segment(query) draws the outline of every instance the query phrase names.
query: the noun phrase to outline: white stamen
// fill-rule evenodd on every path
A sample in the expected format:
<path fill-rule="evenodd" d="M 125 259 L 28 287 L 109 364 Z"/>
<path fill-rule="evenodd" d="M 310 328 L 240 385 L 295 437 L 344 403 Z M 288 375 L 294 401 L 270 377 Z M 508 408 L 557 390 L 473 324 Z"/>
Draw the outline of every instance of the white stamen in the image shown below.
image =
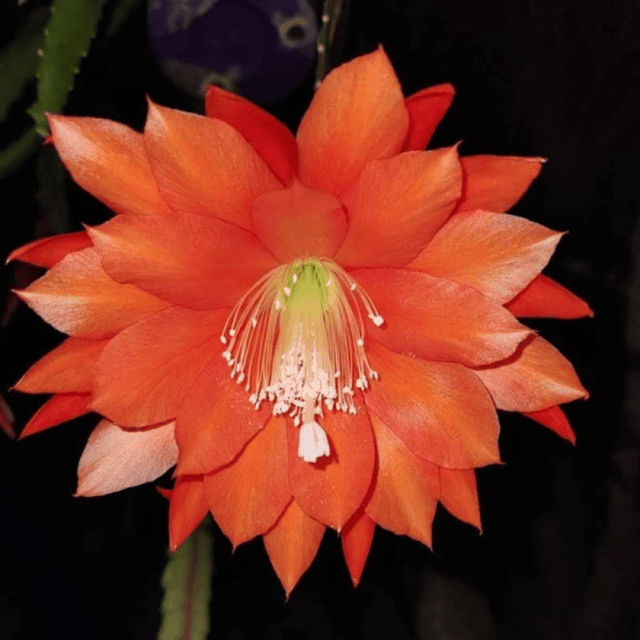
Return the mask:
<path fill-rule="evenodd" d="M 238 302 L 229 316 L 222 331 L 221 341 L 229 347 L 221 354 L 231 368 L 231 375 L 239 383 L 245 382 L 249 401 L 257 410 L 265 400 L 271 401 L 273 415 L 287 415 L 296 426 L 303 425 L 305 434 L 302 459 L 313 461 L 322 455 L 328 455 L 328 448 L 320 438 L 312 448 L 308 435 L 325 433 L 315 421 L 316 416 L 324 417 L 323 409 L 358 414 L 354 389 L 365 391 L 377 376 L 369 364 L 364 347 L 366 334 L 363 318 L 365 314 L 378 327 L 384 322 L 370 297 L 336 264 L 328 260 L 309 259 L 281 266 L 261 278 Z"/>
<path fill-rule="evenodd" d="M 223 335 L 221 335 L 220 338 L 221 343 L 226 344 L 227 344 L 227 340 L 225 336 Z"/>
<path fill-rule="evenodd" d="M 315 463 L 319 457 L 330 455 L 330 449 L 327 437 L 323 428 L 315 421 L 304 422 L 300 428 L 298 454 L 305 462 Z"/>

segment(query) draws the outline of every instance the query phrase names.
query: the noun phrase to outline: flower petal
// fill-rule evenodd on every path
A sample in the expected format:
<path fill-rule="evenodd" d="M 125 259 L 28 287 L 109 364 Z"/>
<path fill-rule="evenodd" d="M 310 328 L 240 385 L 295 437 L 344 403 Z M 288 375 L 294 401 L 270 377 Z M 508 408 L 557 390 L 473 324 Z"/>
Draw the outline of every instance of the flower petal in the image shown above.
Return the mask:
<path fill-rule="evenodd" d="M 88 248 L 68 255 L 41 278 L 26 289 L 16 294 L 47 322 L 60 331 L 78 337 L 97 339 L 111 337 L 141 318 L 167 307 L 167 303 L 129 284 L 123 285 L 114 281 L 104 272 L 95 249 Z"/>
<path fill-rule="evenodd" d="M 38 266 L 49 268 L 64 258 L 67 254 L 84 249 L 93 245 L 86 231 L 58 235 L 56 236 L 41 238 L 16 249 L 7 258 L 6 263 L 17 260 Z"/>
<path fill-rule="evenodd" d="M 222 356 L 214 358 L 202 371 L 184 399 L 178 412 L 176 427 L 176 438 L 180 448 L 180 460 L 175 474 L 201 474 L 208 473 L 232 461 L 240 452 L 248 441 L 265 426 L 271 413 L 271 407 L 265 402 L 258 411 L 249 401 L 249 393 L 230 376 L 230 370 Z"/>
<path fill-rule="evenodd" d="M 151 172 L 142 135 L 121 124 L 103 119 L 49 115 L 48 120 L 55 146 L 63 162 L 77 183 L 116 212 L 151 215 L 168 213 L 169 209 L 160 195 L 156 181 Z"/>
<path fill-rule="evenodd" d="M 163 107 L 150 102 L 144 135 L 144 139 L 153 172 L 158 182 L 160 192 L 171 208 L 176 211 L 215 217 L 250 229 L 250 202 L 263 192 L 279 188 L 281 184 L 257 153 L 235 128 L 222 121 Z"/>
<path fill-rule="evenodd" d="M 588 393 L 581 384 L 571 363 L 549 343 L 536 335 L 521 346 L 515 354 L 503 362 L 487 367 L 473 370 L 489 391 L 498 409 L 525 412 L 542 410 L 558 404 L 588 397 Z"/>
<path fill-rule="evenodd" d="M 108 494 L 155 480 L 177 462 L 178 450 L 174 437 L 174 422 L 144 430 L 125 430 L 106 420 L 102 420 L 90 436 L 79 463 L 77 496 L 89 497 Z"/>
<path fill-rule="evenodd" d="M 253 204 L 252 218 L 254 229 L 258 237 L 268 250 L 281 262 L 287 262 L 296 258 L 314 256 L 332 257 L 346 236 L 348 224 L 346 215 L 340 203 L 331 195 L 308 188 L 295 181 L 289 188 L 266 193 L 256 199 Z"/>
<path fill-rule="evenodd" d="M 121 216 L 89 231 L 107 273 L 118 282 L 131 283 L 172 303 L 199 309 L 216 308 L 232 304 L 267 271 L 278 265 L 275 259 L 266 251 L 253 234 L 217 219 L 185 214 L 161 217 Z"/>
<path fill-rule="evenodd" d="M 20 439 L 40 432 L 90 412 L 88 407 L 90 399 L 90 394 L 65 393 L 55 395 L 46 402 L 33 416 L 20 435 Z"/>
<path fill-rule="evenodd" d="M 460 196 L 462 175 L 456 148 L 451 147 L 427 152 L 408 152 L 391 158 L 373 161 L 366 166 L 356 181 L 350 185 L 341 198 L 349 213 L 349 231 L 335 258 L 342 266 L 402 266 L 416 257 L 441 227 L 455 206 Z"/>
<path fill-rule="evenodd" d="M 523 413 L 528 417 L 548 428 L 553 431 L 558 435 L 575 445 L 576 437 L 566 416 L 559 406 L 552 406 L 550 408 L 538 411 Z"/>
<path fill-rule="evenodd" d="M 515 320 L 511 314 L 473 289 L 446 279 L 438 278 L 419 272 L 400 269 L 370 269 L 353 270 L 350 274 L 371 297 L 385 321 L 385 325 L 380 328 L 367 324 L 367 333 L 373 338 L 394 351 L 415 355 L 430 360 L 461 363 L 472 367 L 499 361 L 513 354 L 520 343 L 532 332 Z"/>
<path fill-rule="evenodd" d="M 264 544 L 274 569 L 284 588 L 288 597 L 302 575 L 308 568 L 316 555 L 326 527 L 307 515 L 293 500 L 289 505 L 280 519 L 273 529 L 264 535 Z"/>
<path fill-rule="evenodd" d="M 452 469 L 440 468 L 440 484 L 441 488 L 440 501 L 447 510 L 457 518 L 476 527 L 480 532 L 482 530 L 477 488 L 474 469 Z"/>
<path fill-rule="evenodd" d="M 408 267 L 440 277 L 447 278 L 474 288 L 486 296 L 502 304 L 510 300 L 532 281 L 548 263 L 562 235 L 543 226 L 509 214 L 476 211 L 468 213 L 452 215 L 425 249 Z"/>
<path fill-rule="evenodd" d="M 371 485 L 375 461 L 375 451 L 370 422 L 361 400 L 356 399 L 358 413 L 354 416 L 341 411 L 326 411 L 321 424 L 328 436 L 331 454 L 327 457 L 323 457 L 313 464 L 305 462 L 298 456 L 299 429 L 294 426 L 291 420 L 287 421 L 289 448 L 289 481 L 292 492 L 299 506 L 311 517 L 339 531 L 360 507 Z"/>
<path fill-rule="evenodd" d="M 239 131 L 247 141 L 258 153 L 282 183 L 287 186 L 297 172 L 298 158 L 298 152 L 295 138 L 287 127 L 266 111 L 238 95 L 224 90 L 215 86 L 210 86 L 207 91 L 205 101 L 206 113 L 208 117 L 219 119 L 229 124 Z"/>
<path fill-rule="evenodd" d="M 370 550 L 375 528 L 375 522 L 363 512 L 355 514 L 342 531 L 340 535 L 343 552 L 354 587 L 358 586 Z"/>
<path fill-rule="evenodd" d="M 221 350 L 219 335 L 230 310 L 225 309 L 212 312 L 196 311 L 179 307 L 171 307 L 140 321 L 124 330 L 109 343 L 96 364 L 92 409 L 123 427 L 139 427 L 168 421 L 175 418 L 181 401 L 201 371 Z"/>
<path fill-rule="evenodd" d="M 81 338 L 69 338 L 60 345 L 46 355 L 33 365 L 14 386 L 15 389 L 24 393 L 90 393 L 93 386 L 93 371 L 97 360 L 107 344 L 109 340 L 89 340 Z"/>
<path fill-rule="evenodd" d="M 365 396 L 366 407 L 396 434 L 416 456 L 440 466 L 450 468 L 463 468 L 478 467 L 500 462 L 498 446 L 499 422 L 489 394 L 473 373 L 461 365 L 431 362 L 397 354 L 372 341 L 366 351 L 372 366 L 380 375 L 380 381 L 374 381 Z M 383 465 L 382 454 L 379 450 L 379 464 Z"/>
<path fill-rule="evenodd" d="M 504 212 L 512 208 L 520 199 L 540 172 L 542 163 L 546 161 L 542 158 L 479 155 L 465 157 L 461 159 L 464 177 L 463 195 L 458 207 L 458 212 L 481 210 Z"/>
<path fill-rule="evenodd" d="M 374 431 L 378 453 L 378 471 L 371 497 L 365 509 L 370 518 L 383 527 L 400 535 L 407 535 L 431 547 L 432 543 L 432 525 L 440 493 L 438 466 L 421 459 L 411 452 L 400 438 L 374 414 L 370 415 Z"/>
<path fill-rule="evenodd" d="M 169 518 L 169 544 L 171 551 L 175 551 L 191 534 L 200 524 L 207 514 L 208 510 L 202 478 L 198 476 L 194 477 L 182 476 L 177 479 L 170 499 Z"/>
<path fill-rule="evenodd" d="M 408 128 L 408 117 L 399 83 L 390 62 L 383 50 L 379 49 L 373 52 L 359 57 L 333 70 L 322 82 L 301 122 L 297 136 L 300 159 L 299 175 L 302 181 L 309 186 L 337 196 L 355 179 L 366 163 L 374 159 L 392 156 L 399 152 L 405 139 Z"/>
<path fill-rule="evenodd" d="M 422 150 L 426 148 L 436 128 L 451 105 L 455 92 L 453 86 L 449 84 L 442 84 L 421 90 L 406 99 L 405 106 L 409 115 L 409 129 L 403 150 Z"/>
<path fill-rule="evenodd" d="M 235 547 L 269 530 L 279 518 L 292 498 L 288 480 L 287 465 L 287 444 L 285 418 L 272 416 L 263 430 L 258 432 L 234 462 L 218 471 L 203 478 L 207 502 L 216 522 Z"/>
<path fill-rule="evenodd" d="M 551 317 L 561 319 L 573 319 L 585 317 L 593 317 L 594 313 L 587 303 L 553 280 L 543 275 L 539 275 L 520 293 L 505 306 L 515 317 Z"/>

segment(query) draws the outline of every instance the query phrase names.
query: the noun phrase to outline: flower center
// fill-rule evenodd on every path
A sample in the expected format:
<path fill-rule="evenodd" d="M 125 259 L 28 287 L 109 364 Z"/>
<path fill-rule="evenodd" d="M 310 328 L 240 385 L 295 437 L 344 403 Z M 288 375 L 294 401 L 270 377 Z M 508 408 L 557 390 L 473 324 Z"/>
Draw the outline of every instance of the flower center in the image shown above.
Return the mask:
<path fill-rule="evenodd" d="M 330 454 L 326 433 L 317 422 L 317 416 L 324 417 L 324 408 L 356 414 L 354 388 L 365 390 L 379 375 L 369 365 L 364 348 L 365 331 L 362 310 L 377 327 L 384 323 L 371 299 L 337 264 L 325 259 L 297 260 L 276 268 L 257 282 L 238 302 L 227 320 L 220 339 L 228 347 L 222 354 L 231 369 L 231 376 L 250 393 L 249 400 L 258 409 L 264 400 L 273 402 L 273 415 L 289 415 L 296 426 L 300 427 L 299 454 L 305 461 L 315 462 L 318 457 Z"/>

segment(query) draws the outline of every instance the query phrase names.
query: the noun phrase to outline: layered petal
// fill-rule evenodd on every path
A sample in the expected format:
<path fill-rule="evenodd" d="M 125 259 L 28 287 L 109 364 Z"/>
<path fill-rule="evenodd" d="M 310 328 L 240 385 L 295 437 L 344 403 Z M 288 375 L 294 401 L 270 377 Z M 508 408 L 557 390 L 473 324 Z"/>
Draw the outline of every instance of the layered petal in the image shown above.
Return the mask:
<path fill-rule="evenodd" d="M 55 146 L 63 162 L 77 183 L 116 212 L 148 215 L 168 213 L 169 209 L 160 195 L 156 181 L 151 171 L 142 135 L 121 124 L 103 119 L 49 115 L 48 120 Z"/>
<path fill-rule="evenodd" d="M 428 144 L 437 126 L 451 105 L 455 92 L 453 86 L 449 84 L 442 84 L 421 90 L 406 99 L 405 104 L 409 117 L 409 128 L 403 150 L 423 150 Z"/>
<path fill-rule="evenodd" d="M 358 178 L 345 192 L 341 198 L 349 213 L 349 231 L 335 259 L 343 266 L 403 266 L 416 257 L 441 227 L 455 206 L 461 192 L 462 176 L 456 148 L 452 147 L 428 152 L 407 152 L 391 158 L 373 161 L 366 166 Z"/>
<path fill-rule="evenodd" d="M 208 513 L 208 507 L 205 496 L 203 479 L 199 476 L 183 476 L 177 478 L 170 498 L 169 519 L 169 547 L 174 552 L 191 534 L 197 528 Z"/>
<path fill-rule="evenodd" d="M 265 534 L 263 538 L 266 549 L 274 569 L 284 588 L 288 597 L 302 575 L 308 568 L 316 555 L 325 530 L 324 526 L 306 514 L 297 504 L 294 499 L 289 505 L 280 519 L 272 530 Z"/>
<path fill-rule="evenodd" d="M 482 531 L 475 473 L 475 469 L 452 469 L 440 468 L 440 501 L 447 510 L 457 518 L 476 527 L 480 531 Z"/>
<path fill-rule="evenodd" d="M 86 497 L 102 495 L 118 491 L 154 480 L 164 473 L 177 462 L 178 450 L 174 436 L 175 423 L 171 423 L 143 430 L 125 430 L 106 420 L 102 420 L 91 435 L 81 457 L 78 470 L 78 486 L 76 495 Z"/>
<path fill-rule="evenodd" d="M 95 368 L 92 409 L 124 427 L 139 427 L 164 422 L 175 418 L 182 400 L 202 369 L 221 352 L 220 333 L 230 310 L 198 311 L 177 307 L 170 307 L 127 328 L 112 340 L 101 355 Z"/>
<path fill-rule="evenodd" d="M 255 434 L 266 425 L 271 413 L 271 407 L 265 402 L 258 411 L 249 401 L 249 393 L 230 376 L 230 370 L 223 357 L 219 356 L 214 358 L 202 371 L 186 395 L 178 412 L 176 428 L 176 438 L 180 448 L 180 460 L 176 470 L 176 474 L 205 474 L 231 462 Z"/>
<path fill-rule="evenodd" d="M 523 413 L 528 417 L 548 428 L 556 433 L 556 434 L 575 445 L 576 439 L 575 434 L 566 416 L 560 407 L 556 406 L 550 408 L 538 411 Z"/>
<path fill-rule="evenodd" d="M 379 525 L 400 535 L 407 535 L 431 547 L 432 541 L 432 524 L 440 494 L 438 466 L 417 457 L 395 433 L 374 414 L 371 414 L 371 422 L 374 430 L 378 455 L 378 470 L 370 499 L 366 507 L 366 514 Z"/>
<path fill-rule="evenodd" d="M 302 120 L 297 135 L 300 162 L 298 174 L 304 183 L 313 188 L 325 191 L 337 196 L 353 181 L 368 162 L 375 159 L 389 157 L 399 152 L 405 139 L 408 128 L 408 117 L 399 83 L 386 54 L 381 48 L 371 53 L 360 57 L 333 70 L 322 82 Z"/>
<path fill-rule="evenodd" d="M 35 434 L 85 414 L 91 410 L 88 407 L 90 399 L 90 394 L 65 393 L 55 395 L 51 398 L 35 413 L 22 432 L 20 438 Z"/>
<path fill-rule="evenodd" d="M 372 367 L 380 374 L 380 380 L 372 384 L 365 396 L 366 406 L 402 440 L 413 454 L 436 465 L 449 468 L 463 468 L 478 467 L 500 462 L 498 446 L 499 424 L 491 398 L 474 374 L 465 367 L 456 364 L 432 362 L 397 354 L 372 341 L 367 351 Z M 379 464 L 382 464 L 382 455 L 379 449 Z"/>
<path fill-rule="evenodd" d="M 185 214 L 160 217 L 119 217 L 89 231 L 107 273 L 118 282 L 130 283 L 171 303 L 199 309 L 209 309 L 232 305 L 257 280 L 278 264 L 252 233 L 217 219 Z"/>
<path fill-rule="evenodd" d="M 504 306 L 516 317 L 549 317 L 561 319 L 574 319 L 588 316 L 593 317 L 593 312 L 587 303 L 553 280 L 543 275 L 538 275 L 525 289 Z"/>
<path fill-rule="evenodd" d="M 109 340 L 89 340 L 81 338 L 69 338 L 60 345 L 48 353 L 31 367 L 16 384 L 13 388 L 25 393 L 90 393 L 93 387 L 93 371 L 97 360 L 107 344 Z"/>
<path fill-rule="evenodd" d="M 458 207 L 457 212 L 481 210 L 504 212 L 512 208 L 520 199 L 540 172 L 542 164 L 546 161 L 542 158 L 513 157 L 505 156 L 479 155 L 466 157 L 461 159 L 464 177 L 463 195 Z"/>
<path fill-rule="evenodd" d="M 359 412 L 354 416 L 341 411 L 325 411 L 325 417 L 321 421 L 329 440 L 330 456 L 321 458 L 314 464 L 304 462 L 298 455 L 299 429 L 288 419 L 287 429 L 289 445 L 289 484 L 297 503 L 310 517 L 340 531 L 361 505 L 371 485 L 375 461 L 375 451 L 370 421 L 360 399 L 355 402 Z"/>
<path fill-rule="evenodd" d="M 486 296 L 502 304 L 510 300 L 532 281 L 548 263 L 562 235 L 543 226 L 512 215 L 477 211 L 452 216 L 408 268 L 423 271 L 435 276 L 447 278 L 474 288 Z"/>
<path fill-rule="evenodd" d="M 298 152 L 295 138 L 285 125 L 270 114 L 256 105 L 236 94 L 224 90 L 216 86 L 210 86 L 207 91 L 205 99 L 206 116 L 224 121 L 239 131 L 247 141 L 258 153 L 281 182 L 286 186 L 292 180 L 296 172 L 298 163 Z"/>
<path fill-rule="evenodd" d="M 111 337 L 141 318 L 167 307 L 167 303 L 132 285 L 117 283 L 106 274 L 94 249 L 89 248 L 68 255 L 41 278 L 26 289 L 16 294 L 47 322 L 60 331 L 76 337 L 99 339 Z"/>
<path fill-rule="evenodd" d="M 271 529 L 292 498 L 288 480 L 286 424 L 285 418 L 272 416 L 264 428 L 256 434 L 233 463 L 212 474 L 207 475 L 203 478 L 207 502 L 216 522 L 235 547 Z"/>
<path fill-rule="evenodd" d="M 540 337 L 536 336 L 518 349 L 516 353 L 502 363 L 474 370 L 477 375 L 489 391 L 498 409 L 525 412 L 543 410 L 557 404 L 588 397 L 588 393 L 581 384 L 571 363 L 549 343 Z"/>
<path fill-rule="evenodd" d="M 15 250 L 8 256 L 6 263 L 16 260 L 38 266 L 43 267 L 50 268 L 61 260 L 68 254 L 90 247 L 92 244 L 87 232 L 83 231 L 81 232 L 76 232 L 38 239 Z"/>
<path fill-rule="evenodd" d="M 461 363 L 470 366 L 492 363 L 510 356 L 531 331 L 516 321 L 511 314 L 470 287 L 415 271 L 396 269 L 356 269 L 350 273 L 371 297 L 386 322 L 381 328 L 367 324 L 367 334 L 393 351 L 415 355 L 430 360 Z"/>
<path fill-rule="evenodd" d="M 358 586 L 372 543 L 375 527 L 375 522 L 363 511 L 360 513 L 356 513 L 341 532 L 340 536 L 343 552 L 352 581 L 355 587 Z"/>
<path fill-rule="evenodd" d="M 268 250 L 282 263 L 298 258 L 322 256 L 332 257 L 344 239 L 347 232 L 347 217 L 340 203 L 332 196 L 326 193 L 310 189 L 295 181 L 289 188 L 263 194 L 253 202 L 252 220 L 254 229 L 258 237 Z"/>
<path fill-rule="evenodd" d="M 144 136 L 144 140 L 153 172 L 157 180 L 161 194 L 171 208 L 176 211 L 218 218 L 246 228 L 250 228 L 250 203 L 258 194 L 279 188 L 281 184 L 258 154 L 236 129 L 223 121 L 163 107 L 150 102 Z"/>

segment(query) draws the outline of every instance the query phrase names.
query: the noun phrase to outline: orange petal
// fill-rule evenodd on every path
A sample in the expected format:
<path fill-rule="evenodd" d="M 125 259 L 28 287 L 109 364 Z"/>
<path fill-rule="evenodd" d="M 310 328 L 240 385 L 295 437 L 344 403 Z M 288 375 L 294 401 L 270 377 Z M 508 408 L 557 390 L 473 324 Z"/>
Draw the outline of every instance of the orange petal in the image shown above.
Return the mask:
<path fill-rule="evenodd" d="M 230 376 L 230 369 L 221 355 L 213 359 L 203 370 L 185 397 L 178 412 L 176 431 L 176 438 L 180 448 L 180 460 L 175 474 L 199 474 L 208 473 L 232 461 L 240 452 L 244 446 L 267 422 L 271 413 L 271 407 L 265 402 L 258 411 L 249 401 L 249 394 L 243 385 L 239 385 Z"/>
<path fill-rule="evenodd" d="M 177 462 L 178 450 L 174 437 L 174 422 L 164 425 L 143 430 L 125 430 L 106 420 L 102 420 L 90 436 L 79 463 L 77 496 L 89 497 L 108 494 L 155 480 Z"/>
<path fill-rule="evenodd" d="M 575 445 L 576 439 L 575 434 L 565 414 L 559 406 L 552 406 L 550 408 L 538 411 L 523 413 L 528 417 L 548 428 L 553 431 L 558 435 Z"/>
<path fill-rule="evenodd" d="M 152 169 L 164 198 L 174 210 L 218 218 L 250 229 L 250 203 L 259 194 L 279 188 L 281 184 L 258 154 L 236 129 L 222 121 L 159 106 L 150 101 L 144 139 Z"/>
<path fill-rule="evenodd" d="M 370 550 L 375 528 L 375 522 L 363 512 L 356 514 L 347 524 L 340 534 L 343 551 L 352 581 L 356 588 L 359 583 Z"/>
<path fill-rule="evenodd" d="M 92 245 L 88 235 L 85 231 L 82 231 L 38 239 L 15 250 L 7 258 L 6 263 L 17 260 L 38 266 L 49 268 L 64 258 L 67 254 L 84 249 Z"/>
<path fill-rule="evenodd" d="M 441 488 L 440 501 L 449 512 L 459 519 L 474 526 L 480 531 L 482 531 L 475 473 L 475 469 L 452 469 L 440 468 L 440 484 Z"/>
<path fill-rule="evenodd" d="M 234 462 L 220 470 L 203 478 L 207 502 L 214 518 L 222 530 L 232 542 L 234 547 L 268 531 L 280 516 L 292 498 L 288 480 L 286 426 L 284 417 L 272 417 L 267 423 L 266 427 L 257 433 Z"/>
<path fill-rule="evenodd" d="M 532 281 L 548 263 L 562 235 L 543 226 L 512 215 L 477 211 L 468 213 L 452 215 L 425 249 L 408 267 L 440 277 L 447 278 L 474 288 L 486 296 L 502 304 L 511 299 Z"/>
<path fill-rule="evenodd" d="M 123 285 L 114 281 L 104 272 L 95 249 L 88 248 L 68 255 L 41 278 L 26 289 L 16 294 L 47 322 L 60 331 L 74 336 L 95 339 L 111 337 L 141 318 L 167 307 L 167 303 L 129 284 Z"/>
<path fill-rule="evenodd" d="M 461 363 L 471 366 L 496 362 L 513 354 L 519 344 L 533 332 L 516 321 L 510 313 L 473 289 L 446 279 L 434 277 L 420 272 L 398 269 L 369 269 L 353 270 L 351 274 L 371 297 L 386 323 L 379 328 L 367 322 L 367 333 L 374 339 L 397 352 L 411 354 L 430 360 Z"/>
<path fill-rule="evenodd" d="M 345 240 L 335 258 L 342 266 L 402 266 L 416 257 L 441 227 L 455 206 L 461 191 L 461 171 L 456 149 L 452 147 L 428 152 L 408 152 L 395 157 L 371 162 L 363 170 L 356 182 L 352 183 L 341 198 L 349 213 L 349 230 Z"/>
<path fill-rule="evenodd" d="M 515 317 L 549 317 L 561 319 L 574 319 L 587 316 L 593 317 L 593 312 L 587 303 L 551 279 L 543 275 L 539 275 L 520 293 L 505 306 Z"/>
<path fill-rule="evenodd" d="M 221 351 L 219 336 L 229 312 L 228 308 L 211 312 L 196 311 L 179 307 L 172 307 L 144 319 L 124 330 L 110 342 L 99 359 L 95 368 L 92 409 L 124 427 L 137 427 L 164 422 L 175 417 L 182 400 L 202 369 Z"/>
<path fill-rule="evenodd" d="M 208 513 L 208 507 L 206 500 L 202 478 L 198 476 L 192 477 L 185 476 L 177 478 L 170 500 L 169 519 L 169 534 L 171 551 L 175 551 L 191 534 L 197 528 Z"/>
<path fill-rule="evenodd" d="M 141 134 L 115 122 L 95 118 L 48 115 L 48 120 L 55 146 L 63 162 L 77 183 L 116 212 L 151 215 L 168 213 L 168 207 L 160 195 L 157 184 L 152 174 Z"/>
<path fill-rule="evenodd" d="M 495 409 L 488 393 L 472 372 L 460 365 L 448 363 L 436 363 L 397 354 L 376 343 L 371 343 L 367 351 L 371 365 L 380 374 L 380 380 L 373 382 L 365 397 L 366 406 L 397 435 L 415 455 L 434 464 L 449 468 L 465 468 L 485 466 L 500 461 L 498 446 L 499 425 Z"/>
<path fill-rule="evenodd" d="M 15 385 L 14 389 L 27 393 L 90 393 L 93 386 L 93 369 L 98 358 L 107 344 L 109 340 L 88 340 L 80 338 L 69 338 L 33 365 Z"/>
<path fill-rule="evenodd" d="M 296 172 L 298 163 L 298 154 L 296 142 L 294 137 L 287 127 L 270 114 L 256 105 L 236 94 L 224 90 L 215 86 L 210 86 L 207 91 L 205 100 L 206 112 L 207 117 L 220 119 L 237 129 L 267 164 L 283 184 L 288 184 L 293 178 Z"/>
<path fill-rule="evenodd" d="M 295 181 L 289 188 L 263 194 L 254 200 L 252 218 L 255 232 L 267 249 L 281 262 L 287 262 L 297 258 L 314 257 L 318 256 L 327 257 L 333 256 L 344 239 L 347 232 L 347 219 L 341 204 L 331 195 L 308 188 Z"/>
<path fill-rule="evenodd" d="M 546 161 L 541 158 L 513 157 L 504 156 L 479 155 L 461 158 L 464 176 L 463 196 L 458 207 L 457 212 L 480 210 L 503 212 L 513 207 L 520 199 L 540 172 L 542 163 Z"/>
<path fill-rule="evenodd" d="M 301 122 L 297 136 L 300 159 L 299 175 L 302 181 L 311 187 L 339 195 L 351 181 L 355 179 L 366 164 L 373 159 L 389 157 L 399 152 L 405 139 L 408 128 L 408 117 L 399 83 L 389 60 L 383 50 L 379 49 L 373 52 L 359 57 L 333 70 L 322 82 Z"/>
<path fill-rule="evenodd" d="M 66 394 L 56 394 L 51 398 L 36 412 L 20 435 L 21 439 L 28 436 L 45 430 L 88 413 L 90 410 L 88 407 L 90 399 L 90 394 L 65 393 Z"/>
<path fill-rule="evenodd" d="M 378 471 L 371 497 L 365 509 L 370 518 L 383 527 L 400 535 L 407 535 L 431 547 L 432 543 L 432 525 L 440 493 L 438 466 L 417 457 L 395 433 L 374 414 L 370 414 L 371 421 L 374 431 L 378 453 Z"/>
<path fill-rule="evenodd" d="M 406 99 L 405 106 L 409 115 L 409 129 L 403 150 L 422 150 L 426 148 L 437 126 L 451 105 L 455 92 L 453 86 L 449 84 L 442 84 L 421 90 Z"/>
<path fill-rule="evenodd" d="M 290 504 L 274 528 L 264 535 L 264 544 L 274 569 L 284 588 L 288 597 L 302 575 L 308 568 L 316 555 L 325 529 L 323 525 L 306 515 L 294 500 Z"/>
<path fill-rule="evenodd" d="M 252 233 L 217 219 L 185 214 L 161 217 L 121 216 L 89 231 L 107 273 L 119 282 L 131 283 L 172 303 L 199 309 L 216 308 L 233 304 L 263 275 L 278 264 Z"/>
<path fill-rule="evenodd" d="M 514 355 L 503 362 L 474 371 L 488 389 L 498 409 L 525 412 L 546 409 L 557 404 L 588 397 L 588 393 L 581 384 L 571 363 L 547 341 L 536 336 L 518 349 Z"/>
<path fill-rule="evenodd" d="M 329 456 L 320 458 L 314 464 L 305 462 L 298 456 L 299 429 L 293 426 L 291 419 L 287 421 L 289 448 L 289 480 L 292 492 L 299 506 L 311 517 L 339 531 L 360 507 L 371 485 L 375 461 L 375 451 L 370 421 L 360 399 L 355 403 L 359 413 L 354 416 L 341 411 L 325 411 L 325 416 L 320 422 L 328 437 L 331 452 Z"/>

